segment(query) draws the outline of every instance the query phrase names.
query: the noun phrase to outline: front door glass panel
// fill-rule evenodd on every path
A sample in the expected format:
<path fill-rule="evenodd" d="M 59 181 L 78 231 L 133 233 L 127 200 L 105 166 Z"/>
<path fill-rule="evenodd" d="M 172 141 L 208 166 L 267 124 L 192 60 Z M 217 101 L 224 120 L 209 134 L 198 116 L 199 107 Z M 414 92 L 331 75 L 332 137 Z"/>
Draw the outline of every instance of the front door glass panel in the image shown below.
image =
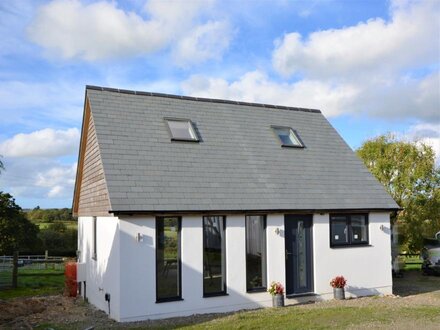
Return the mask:
<path fill-rule="evenodd" d="M 312 242 L 312 229 L 313 215 L 286 215 L 285 219 L 286 275 L 286 295 L 299 294 L 313 292 Z"/>

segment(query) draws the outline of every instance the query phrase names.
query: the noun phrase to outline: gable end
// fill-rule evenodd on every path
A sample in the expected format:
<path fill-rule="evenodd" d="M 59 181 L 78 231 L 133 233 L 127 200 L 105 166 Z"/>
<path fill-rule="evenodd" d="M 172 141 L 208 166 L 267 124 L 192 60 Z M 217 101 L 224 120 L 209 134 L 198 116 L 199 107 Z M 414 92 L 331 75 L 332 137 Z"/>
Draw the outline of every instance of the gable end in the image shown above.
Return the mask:
<path fill-rule="evenodd" d="M 81 140 L 77 174 L 72 211 L 74 216 L 108 216 L 111 208 L 108 193 L 101 156 L 93 118 L 88 98 L 86 97 L 84 120 Z"/>

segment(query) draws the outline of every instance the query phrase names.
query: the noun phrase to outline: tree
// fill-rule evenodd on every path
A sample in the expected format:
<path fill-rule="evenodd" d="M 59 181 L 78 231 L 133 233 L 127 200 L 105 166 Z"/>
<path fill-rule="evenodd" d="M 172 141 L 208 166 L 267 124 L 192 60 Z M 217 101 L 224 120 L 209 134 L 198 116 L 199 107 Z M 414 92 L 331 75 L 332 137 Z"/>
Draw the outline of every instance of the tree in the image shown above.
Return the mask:
<path fill-rule="evenodd" d="M 46 222 L 50 223 L 55 222 L 60 220 L 63 221 L 75 221 L 71 213 L 71 209 L 66 208 L 60 209 L 42 209 L 38 206 L 27 213 L 27 217 L 31 220 L 35 222 Z"/>
<path fill-rule="evenodd" d="M 0 159 L 0 175 L 1 173 L 1 172 L 5 170 L 5 168 L 3 163 Z M 1 154 L 0 157 L 2 157 Z"/>
<path fill-rule="evenodd" d="M 435 167 L 435 156 L 432 147 L 420 142 L 411 142 L 401 141 L 390 135 L 383 135 L 365 142 L 356 152 L 374 176 L 384 185 L 386 189 L 403 210 L 392 217 L 392 222 L 399 224 L 403 247 L 415 252 L 419 251 L 422 247 L 424 237 L 432 237 L 440 228 L 440 169 Z"/>
<path fill-rule="evenodd" d="M 14 258 L 13 277 L 12 281 L 13 287 L 17 287 L 17 271 L 18 253 L 19 249 L 31 249 L 37 244 L 38 240 L 37 236 L 38 232 L 38 227 L 30 222 L 25 216 L 21 208 L 15 203 L 15 199 L 9 194 L 0 191 L 0 254 L 7 254 L 14 253 Z"/>
<path fill-rule="evenodd" d="M 46 229 L 40 231 L 39 237 L 42 242 L 43 248 L 51 252 L 51 255 L 64 255 L 62 256 L 71 255 L 75 255 L 77 248 L 77 230 L 75 229 L 68 228 L 61 222 L 54 222 Z"/>
<path fill-rule="evenodd" d="M 37 241 L 38 227 L 28 220 L 20 207 L 15 203 L 15 199 L 9 194 L 0 191 L 0 253 L 7 254 L 19 249 L 30 249 L 35 245 Z"/>
<path fill-rule="evenodd" d="M 61 233 L 65 233 L 67 229 L 67 226 L 62 222 L 58 221 L 58 222 L 51 223 L 48 227 L 49 230 L 52 230 Z"/>

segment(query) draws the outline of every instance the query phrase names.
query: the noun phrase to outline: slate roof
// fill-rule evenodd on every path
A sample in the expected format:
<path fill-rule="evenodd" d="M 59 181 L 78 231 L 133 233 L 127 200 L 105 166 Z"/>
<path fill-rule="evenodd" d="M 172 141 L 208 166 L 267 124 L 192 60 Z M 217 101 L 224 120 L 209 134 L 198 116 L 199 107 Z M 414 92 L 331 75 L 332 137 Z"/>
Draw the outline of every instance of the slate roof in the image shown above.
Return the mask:
<path fill-rule="evenodd" d="M 220 100 L 205 99 L 86 86 L 86 92 L 95 126 L 112 211 L 169 211 L 296 210 L 395 209 L 399 207 L 380 184 L 370 173 L 319 110 L 296 108 Z M 190 119 L 194 123 L 201 138 L 201 143 L 171 141 L 165 117 Z M 283 148 L 270 125 L 288 126 L 296 130 L 305 145 L 305 149 Z"/>

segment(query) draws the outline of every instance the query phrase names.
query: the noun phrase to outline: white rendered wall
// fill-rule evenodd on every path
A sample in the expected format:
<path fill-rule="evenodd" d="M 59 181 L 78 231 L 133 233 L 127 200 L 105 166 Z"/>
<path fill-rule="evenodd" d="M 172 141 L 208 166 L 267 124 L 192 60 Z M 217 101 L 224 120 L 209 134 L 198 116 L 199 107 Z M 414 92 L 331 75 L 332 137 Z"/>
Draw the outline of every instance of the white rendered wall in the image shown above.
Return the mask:
<path fill-rule="evenodd" d="M 92 259 L 93 239 L 93 217 L 78 217 L 78 249 L 80 252 L 80 262 L 86 263 L 86 294 L 89 302 L 107 313 L 109 312 L 108 303 L 104 300 L 105 293 L 110 293 L 110 317 L 119 321 L 119 315 L 120 307 L 119 303 L 120 283 L 120 266 L 119 262 L 120 258 L 119 249 L 119 222 L 117 217 L 97 217 L 97 256 L 96 260 Z M 82 293 L 84 295 L 84 287 Z"/>
<path fill-rule="evenodd" d="M 203 298 L 203 245 L 202 216 L 182 216 L 181 247 L 182 277 L 182 301 L 156 303 L 155 236 L 155 216 L 139 217 L 135 216 L 120 218 L 98 218 L 98 262 L 90 259 L 90 248 L 86 245 L 91 243 L 92 225 L 91 218 L 80 218 L 81 233 L 87 232 L 87 236 L 81 237 L 83 249 L 82 258 L 88 262 L 88 278 L 87 293 L 90 302 L 106 312 L 107 306 L 103 296 L 105 292 L 111 293 L 112 303 L 111 317 L 121 321 L 129 321 L 162 318 L 203 313 L 223 312 L 271 305 L 271 297 L 267 292 L 253 293 L 246 293 L 245 222 L 245 215 L 226 216 L 226 264 L 227 296 Z M 344 275 L 348 280 L 347 295 L 390 294 L 392 290 L 390 233 L 389 232 L 389 213 L 369 213 L 369 230 L 370 246 L 360 247 L 330 248 L 329 235 L 329 214 L 314 215 L 313 238 L 314 292 L 324 299 L 332 298 L 332 290 L 329 284 L 330 279 L 337 275 Z M 267 282 L 279 281 L 285 285 L 285 263 L 284 214 L 272 214 L 267 216 Z M 136 240 L 137 233 L 144 237 L 142 242 Z M 285 303 L 298 302 L 288 298 Z M 106 229 L 102 228 L 104 219 Z"/>
<path fill-rule="evenodd" d="M 329 219 L 329 214 L 315 214 L 313 227 L 314 269 L 314 275 L 315 293 L 321 294 L 324 299 L 333 297 L 332 289 L 329 284 L 330 280 L 337 275 L 342 275 L 348 280 L 346 291 L 346 296 L 360 296 L 378 294 L 392 294 L 392 286 L 391 257 L 390 219 L 389 213 L 369 213 L 369 246 L 330 248 Z"/>
<path fill-rule="evenodd" d="M 182 216 L 181 247 L 182 277 L 182 301 L 156 303 L 155 240 L 155 217 L 127 217 L 120 220 L 121 238 L 121 309 L 120 320 L 125 321 L 160 318 L 204 313 L 223 312 L 247 308 L 253 308 L 271 305 L 271 297 L 267 292 L 257 293 L 246 293 L 245 222 L 245 215 L 226 216 L 226 266 L 227 296 L 203 298 L 203 245 L 202 216 Z M 276 228 L 283 229 L 283 215 L 274 215 L 267 218 L 268 273 L 268 282 L 275 280 L 284 282 L 284 239 L 281 235 L 274 232 Z M 137 242 L 134 237 L 140 232 L 143 236 L 143 242 Z"/>

